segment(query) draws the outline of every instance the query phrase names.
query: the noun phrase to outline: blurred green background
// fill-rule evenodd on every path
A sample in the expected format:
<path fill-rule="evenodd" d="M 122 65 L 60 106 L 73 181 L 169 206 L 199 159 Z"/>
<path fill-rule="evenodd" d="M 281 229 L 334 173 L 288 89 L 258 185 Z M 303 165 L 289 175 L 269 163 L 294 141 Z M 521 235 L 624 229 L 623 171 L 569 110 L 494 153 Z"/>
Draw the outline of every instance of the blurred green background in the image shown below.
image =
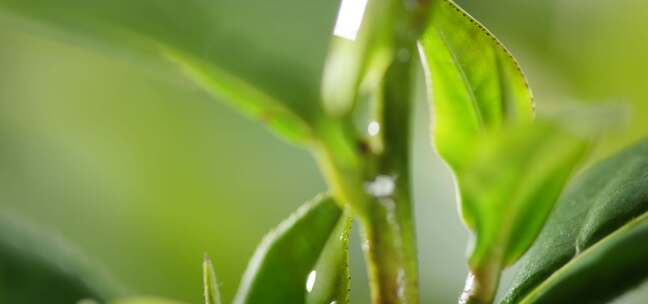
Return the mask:
<path fill-rule="evenodd" d="M 215 262 L 225 300 L 232 298 L 247 262 L 261 237 L 303 202 L 325 189 L 325 184 L 308 152 L 283 143 L 262 127 L 213 99 L 165 66 L 151 66 L 132 58 L 93 48 L 62 36 L 42 35 L 45 31 L 20 25 L 0 12 L 0 212 L 17 215 L 76 244 L 81 252 L 102 267 L 133 294 L 152 294 L 199 304 L 201 297 L 201 257 L 207 251 Z M 541 111 L 575 101 L 626 104 L 632 115 L 623 130 L 611 133 L 602 143 L 596 157 L 604 156 L 648 134 L 648 2 L 632 0 L 492 0 L 486 1 L 467 0 L 459 2 L 496 34 L 512 50 L 526 70 Z M 244 61 L 247 47 L 265 51 L 270 61 L 277 57 L 291 60 L 302 74 L 290 76 L 317 83 L 338 3 L 334 1 L 262 0 L 217 0 L 213 3 L 220 26 L 213 45 L 233 60 Z M 447 169 L 430 148 L 427 108 L 419 85 L 414 128 L 414 187 L 423 303 L 454 303 L 465 278 L 464 253 L 468 236 L 456 214 L 454 187 Z M 368 295 L 361 253 L 356 235 L 352 249 L 353 303 L 367 303 Z M 648 285 L 621 298 L 617 303 L 647 303 Z M 279 68 L 272 71 L 258 70 L 258 77 L 273 78 L 286 71 Z M 232 36 L 240 43 L 229 43 Z"/>

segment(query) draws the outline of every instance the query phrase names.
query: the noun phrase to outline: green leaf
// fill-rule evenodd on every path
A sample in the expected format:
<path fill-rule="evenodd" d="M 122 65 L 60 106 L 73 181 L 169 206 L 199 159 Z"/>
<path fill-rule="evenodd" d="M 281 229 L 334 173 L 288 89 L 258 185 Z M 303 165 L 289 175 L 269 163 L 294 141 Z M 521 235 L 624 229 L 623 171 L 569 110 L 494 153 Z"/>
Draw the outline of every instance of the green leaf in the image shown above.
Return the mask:
<path fill-rule="evenodd" d="M 415 40 L 425 19 L 425 12 L 428 1 L 412 1 L 408 3 L 398 0 L 370 0 L 365 2 L 364 11 L 357 6 L 364 1 L 342 1 L 338 18 L 325 66 L 322 82 L 322 93 L 325 109 L 330 114 L 337 116 L 349 114 L 359 97 L 374 94 L 380 87 L 385 73 L 392 61 L 400 57 L 409 60 L 411 47 L 415 46 Z M 351 24 L 357 21 L 358 25 L 357 31 L 353 31 Z M 345 18 L 355 14 L 350 12 L 361 12 L 354 17 L 361 19 Z M 355 9 L 349 9 L 344 5 L 355 6 Z"/>
<path fill-rule="evenodd" d="M 560 200 L 535 244 L 521 261 L 521 266 L 503 303 L 599 303 L 611 298 L 636 285 L 648 276 L 648 139 L 623 151 L 583 172 Z"/>
<path fill-rule="evenodd" d="M 531 245 L 540 231 L 549 213 L 567 181 L 589 149 L 588 141 L 559 129 L 551 123 L 537 122 L 531 124 L 511 126 L 510 130 L 501 130 L 476 139 L 475 152 L 463 161 L 461 167 L 454 171 L 459 190 L 462 215 L 466 224 L 474 234 L 474 238 L 469 257 L 471 276 L 464 296 L 478 298 L 477 303 L 487 303 L 491 301 L 497 286 L 500 270 L 514 263 Z"/>
<path fill-rule="evenodd" d="M 307 292 L 309 285 L 309 278 L 312 278 L 312 289 L 307 293 L 306 304 L 325 304 L 336 303 L 340 304 L 349 303 L 350 278 L 349 267 L 348 245 L 350 232 L 352 227 L 352 217 L 346 217 L 339 221 L 335 230 L 327 242 L 325 249 L 322 252 L 313 271 L 310 272 L 307 281 Z"/>
<path fill-rule="evenodd" d="M 279 135 L 291 142 L 306 144 L 311 140 L 313 135 L 311 128 L 305 120 L 287 107 L 280 101 L 257 88 L 217 67 L 210 64 L 203 60 L 197 59 L 189 55 L 169 49 L 162 48 L 169 59 L 178 65 L 187 76 L 213 96 L 230 104 L 249 116 L 266 124 Z"/>
<path fill-rule="evenodd" d="M 203 263 L 203 279 L 205 304 L 221 304 L 221 298 L 216 275 L 212 262 L 206 254 Z"/>
<path fill-rule="evenodd" d="M 465 223 L 475 236 L 469 252 L 470 274 L 460 301 L 464 303 L 490 303 L 495 294 L 501 270 L 514 262 L 531 246 L 568 179 L 589 150 L 589 140 L 566 131 L 572 124 L 556 121 L 534 121 L 533 102 L 526 80 L 514 58 L 485 28 L 449 0 L 435 1 L 429 26 L 420 40 L 419 47 L 434 107 L 434 141 L 437 151 L 453 170 L 458 186 L 461 213 Z"/>
<path fill-rule="evenodd" d="M 234 302 L 238 304 L 249 303 L 305 303 L 307 296 L 307 289 L 315 287 L 309 284 L 330 284 L 314 277 L 315 282 L 306 282 L 309 276 L 326 254 L 331 254 L 333 258 L 338 258 L 337 254 L 329 253 L 327 247 L 337 242 L 344 243 L 346 238 L 340 239 L 340 229 L 348 230 L 340 227 L 338 223 L 347 221 L 338 205 L 327 195 L 320 195 L 310 202 L 303 206 L 264 238 L 253 256 L 243 277 Z M 340 275 L 328 274 L 323 277 L 337 280 Z M 338 249 L 346 251 L 345 245 L 341 245 Z"/>
<path fill-rule="evenodd" d="M 472 149 L 472 144 L 483 131 L 500 127 L 509 122 L 524 122 L 533 120 L 533 101 L 525 78 L 513 56 L 485 28 L 449 0 L 438 0 L 432 8 L 431 20 L 419 43 L 419 48 L 434 103 L 434 141 L 438 152 L 454 169 Z"/>
<path fill-rule="evenodd" d="M 379 0 L 375 1 L 366 1 L 363 14 L 359 16 L 359 26 L 355 37 L 345 37 L 333 36 L 327 57 L 322 83 L 322 95 L 325 107 L 328 113 L 339 116 L 347 114 L 352 110 L 362 81 L 369 74 L 373 74 L 374 82 L 380 81 L 393 56 L 393 32 L 391 28 L 395 20 L 395 16 L 400 12 L 397 1 L 389 0 Z M 337 18 L 344 18 L 344 4 L 351 1 L 343 1 Z M 340 30 L 334 29 L 334 33 Z"/>
<path fill-rule="evenodd" d="M 134 298 L 129 298 L 117 300 L 110 302 L 110 304 L 182 304 L 182 302 L 156 297 L 132 297 Z M 81 304 L 86 304 L 84 303 L 78 303 Z"/>
<path fill-rule="evenodd" d="M 223 14 L 227 14 L 227 6 L 221 2 L 192 0 L 182 2 L 145 0 L 134 1 L 118 0 L 84 1 L 74 0 L 48 1 L 26 0 L 0 0 L 0 17 L 14 27 L 34 29 L 38 32 L 73 38 L 75 42 L 80 42 L 133 58 L 138 62 L 152 63 L 161 67 L 168 65 L 168 59 L 177 64 L 191 80 L 195 81 L 216 99 L 224 100 L 250 117 L 266 123 L 279 134 L 294 142 L 308 141 L 310 134 L 310 123 L 316 120 L 321 111 L 318 101 L 317 83 L 305 83 L 303 68 L 293 58 L 294 54 L 277 55 L 255 46 L 255 41 L 242 40 L 232 29 L 221 22 Z"/>
<path fill-rule="evenodd" d="M 0 303 L 74 303 L 84 298 L 92 298 L 105 300 L 120 294 L 119 290 L 101 273 L 91 268 L 83 257 L 71 249 L 70 245 L 7 214 L 0 214 Z"/>

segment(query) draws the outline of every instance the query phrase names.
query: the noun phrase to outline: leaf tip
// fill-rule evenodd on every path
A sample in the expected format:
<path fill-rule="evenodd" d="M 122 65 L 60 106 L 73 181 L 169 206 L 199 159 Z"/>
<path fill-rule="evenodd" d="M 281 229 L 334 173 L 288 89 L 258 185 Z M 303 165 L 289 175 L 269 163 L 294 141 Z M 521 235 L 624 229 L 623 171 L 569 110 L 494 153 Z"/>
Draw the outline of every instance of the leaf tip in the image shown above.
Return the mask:
<path fill-rule="evenodd" d="M 204 294 L 205 304 L 221 304 L 220 293 L 218 289 L 216 276 L 213 264 L 207 252 L 205 252 L 203 256 L 203 280 Z"/>

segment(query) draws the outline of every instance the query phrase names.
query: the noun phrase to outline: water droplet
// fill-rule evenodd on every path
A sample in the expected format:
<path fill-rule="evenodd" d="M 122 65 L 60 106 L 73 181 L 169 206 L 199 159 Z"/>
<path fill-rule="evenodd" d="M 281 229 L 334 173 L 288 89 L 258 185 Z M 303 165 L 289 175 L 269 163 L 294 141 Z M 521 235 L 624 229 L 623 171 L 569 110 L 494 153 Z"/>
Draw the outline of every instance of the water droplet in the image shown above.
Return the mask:
<path fill-rule="evenodd" d="M 377 136 L 380 131 L 380 125 L 378 122 L 374 121 L 373 121 L 369 123 L 368 128 L 368 134 L 371 136 Z"/>
<path fill-rule="evenodd" d="M 363 19 L 364 14 L 368 0 L 342 0 L 338 14 L 334 31 L 334 35 L 354 41 L 356 37 Z"/>
<path fill-rule="evenodd" d="M 317 272 L 314 270 L 310 272 L 307 278 L 306 284 L 306 288 L 307 292 L 311 292 L 314 286 L 316 280 Z"/>
<path fill-rule="evenodd" d="M 387 198 L 392 196 L 395 189 L 395 178 L 391 176 L 385 175 L 379 175 L 373 181 L 366 183 L 366 191 L 372 196 L 378 198 Z"/>

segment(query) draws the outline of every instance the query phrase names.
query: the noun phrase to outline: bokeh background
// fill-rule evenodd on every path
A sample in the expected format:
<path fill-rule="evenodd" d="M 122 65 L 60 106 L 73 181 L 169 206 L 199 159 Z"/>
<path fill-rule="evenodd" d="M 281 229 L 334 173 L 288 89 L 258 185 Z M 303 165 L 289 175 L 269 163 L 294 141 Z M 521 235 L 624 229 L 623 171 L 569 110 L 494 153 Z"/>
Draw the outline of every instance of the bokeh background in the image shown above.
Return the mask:
<path fill-rule="evenodd" d="M 159 295 L 198 304 L 201 298 L 201 258 L 206 251 L 214 260 L 225 300 L 232 298 L 248 259 L 263 235 L 302 203 L 326 188 L 316 166 L 306 151 L 284 143 L 262 127 L 215 100 L 182 77 L 162 67 L 155 67 L 62 37 L 16 24 L 0 14 L 0 212 L 18 216 L 68 240 L 133 294 Z M 486 25 L 513 51 L 527 72 L 540 109 L 575 101 L 625 104 L 631 114 L 623 130 L 614 132 L 603 141 L 595 157 L 603 157 L 648 134 L 648 2 L 632 0 L 487 0 L 463 0 L 462 6 Z M 468 235 L 456 214 L 454 188 L 447 169 L 430 146 L 427 107 L 419 85 L 414 128 L 413 170 L 423 303 L 453 303 L 461 289 L 466 272 L 464 253 Z M 301 77 L 313 79 L 320 70 L 339 1 L 266 0 L 215 0 L 213 4 L 224 36 L 214 36 L 214 46 L 235 55 L 247 53 L 242 48 L 254 48 L 292 60 L 304 67 Z M 369 294 L 357 235 L 352 246 L 353 303 L 366 303 Z M 620 298 L 617 303 L 648 303 L 648 285 Z M 285 71 L 259 71 L 258 77 L 273 78 Z M 241 43 L 229 44 L 231 36 Z"/>

